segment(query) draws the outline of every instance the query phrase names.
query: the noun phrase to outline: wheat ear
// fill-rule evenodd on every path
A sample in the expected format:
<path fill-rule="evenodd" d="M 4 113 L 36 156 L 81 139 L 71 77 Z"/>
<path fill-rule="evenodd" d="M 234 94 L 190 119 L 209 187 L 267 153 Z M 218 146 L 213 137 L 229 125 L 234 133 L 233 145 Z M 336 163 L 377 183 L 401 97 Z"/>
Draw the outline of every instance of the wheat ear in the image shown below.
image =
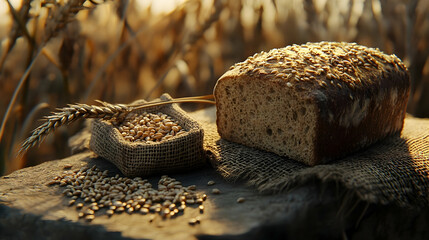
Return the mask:
<path fill-rule="evenodd" d="M 125 116 L 129 112 L 129 108 L 127 106 L 119 104 L 114 105 L 112 104 L 104 103 L 103 106 L 99 106 L 83 104 L 71 104 L 64 108 L 58 109 L 58 111 L 52 113 L 52 115 L 45 117 L 45 122 L 34 130 L 29 138 L 23 143 L 19 152 L 20 154 L 25 152 L 31 147 L 37 144 L 42 142 L 47 135 L 52 132 L 57 128 L 63 125 L 69 124 L 73 122 L 78 119 L 85 118 L 95 118 L 106 119 L 119 118 Z"/>
<path fill-rule="evenodd" d="M 96 101 L 103 105 L 102 106 L 82 104 L 70 104 L 66 107 L 58 109 L 49 116 L 45 117 L 45 122 L 33 131 L 31 135 L 22 145 L 19 154 L 25 153 L 29 148 L 41 143 L 48 134 L 52 132 L 57 128 L 63 125 L 66 125 L 71 123 L 78 119 L 85 118 L 95 118 L 107 120 L 115 118 L 120 119 L 124 118 L 129 112 L 149 107 L 157 106 L 175 103 L 184 103 L 188 102 L 203 103 L 215 104 L 215 101 L 207 99 L 213 98 L 213 95 L 206 95 L 208 96 L 190 97 L 180 98 L 167 101 L 148 102 L 144 103 L 131 105 L 117 104 L 112 104 L 101 101 Z"/>

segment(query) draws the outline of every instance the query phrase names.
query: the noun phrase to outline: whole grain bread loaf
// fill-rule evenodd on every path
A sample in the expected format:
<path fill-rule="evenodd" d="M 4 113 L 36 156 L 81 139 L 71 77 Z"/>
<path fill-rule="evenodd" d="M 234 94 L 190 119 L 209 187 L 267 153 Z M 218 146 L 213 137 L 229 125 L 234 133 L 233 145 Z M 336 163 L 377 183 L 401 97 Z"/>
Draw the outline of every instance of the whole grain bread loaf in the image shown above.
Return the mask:
<path fill-rule="evenodd" d="M 217 109 L 217 125 L 220 136 L 225 139 L 285 156 L 311 166 L 324 163 L 364 148 L 388 136 L 400 133 L 403 126 L 410 86 L 409 74 L 403 63 L 394 55 L 387 55 L 376 49 L 370 48 L 352 43 L 321 42 L 295 45 L 256 54 L 242 62 L 236 64 L 218 80 L 214 90 Z"/>

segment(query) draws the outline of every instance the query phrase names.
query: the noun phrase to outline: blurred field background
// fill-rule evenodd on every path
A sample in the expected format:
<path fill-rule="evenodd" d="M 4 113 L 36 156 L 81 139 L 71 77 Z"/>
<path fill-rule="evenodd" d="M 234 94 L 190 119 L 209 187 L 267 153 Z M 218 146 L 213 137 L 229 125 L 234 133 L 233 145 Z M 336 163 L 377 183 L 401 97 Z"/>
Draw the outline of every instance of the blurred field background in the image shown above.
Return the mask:
<path fill-rule="evenodd" d="M 58 129 L 37 148 L 31 148 L 27 154 L 17 157 L 17 153 L 22 143 L 32 130 L 42 124 L 38 120 L 57 108 L 75 102 L 93 104 L 98 99 L 112 103 L 128 103 L 138 99 L 153 99 L 166 92 L 175 97 L 211 94 L 216 80 L 232 65 L 259 51 L 312 41 L 347 41 L 378 48 L 386 53 L 395 54 L 405 62 L 412 76 L 412 91 L 407 112 L 418 117 L 429 117 L 429 1 L 425 0 L 195 0 L 121 0 L 117 1 L 53 0 L 0 0 L 0 114 L 2 121 L 13 94 L 21 78 L 25 79 L 11 108 L 11 113 L 5 122 L 5 130 L 0 141 L 0 176 L 18 169 L 71 155 L 67 145 L 68 138 L 82 128 L 82 122 Z M 23 75 L 27 69 L 29 74 Z"/>

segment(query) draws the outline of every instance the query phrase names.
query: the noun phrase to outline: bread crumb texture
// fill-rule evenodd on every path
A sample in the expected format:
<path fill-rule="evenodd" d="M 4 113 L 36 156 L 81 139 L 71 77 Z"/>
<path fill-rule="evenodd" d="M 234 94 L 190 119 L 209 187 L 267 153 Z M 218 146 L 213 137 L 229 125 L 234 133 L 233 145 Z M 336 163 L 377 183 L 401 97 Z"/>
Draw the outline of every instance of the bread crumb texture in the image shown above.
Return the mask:
<path fill-rule="evenodd" d="M 409 85 L 409 77 L 405 65 L 394 55 L 387 55 L 378 50 L 353 43 L 335 42 L 319 42 L 285 47 L 255 54 L 244 61 L 236 64 L 218 80 L 214 92 L 217 104 L 217 119 L 218 131 L 222 138 L 289 157 L 309 165 L 315 165 L 322 159 L 334 158 L 373 142 L 379 138 L 401 129 L 405 112 L 404 103 L 408 97 Z M 402 109 L 388 112 L 399 116 L 392 116 L 387 121 L 377 117 L 377 110 L 387 107 Z M 359 128 L 366 127 L 376 132 L 374 136 L 361 135 Z M 342 141 L 348 134 L 354 139 L 345 141 L 346 145 L 334 144 L 330 146 L 330 142 Z M 331 155 L 322 153 L 323 146 L 331 152 L 335 152 L 334 148 L 345 148 Z M 321 134 L 330 134 L 336 130 L 347 132 L 320 138 Z M 370 117 L 377 123 L 371 125 Z M 378 134 L 376 128 L 382 128 Z"/>

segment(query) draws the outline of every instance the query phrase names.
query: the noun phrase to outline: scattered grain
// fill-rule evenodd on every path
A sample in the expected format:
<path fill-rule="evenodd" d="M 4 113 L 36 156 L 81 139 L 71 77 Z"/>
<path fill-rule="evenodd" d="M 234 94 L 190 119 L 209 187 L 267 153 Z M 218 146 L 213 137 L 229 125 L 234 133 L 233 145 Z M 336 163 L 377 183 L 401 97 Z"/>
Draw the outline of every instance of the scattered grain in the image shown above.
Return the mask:
<path fill-rule="evenodd" d="M 212 193 L 215 194 L 220 194 L 221 192 L 219 189 L 215 188 L 213 190 L 212 188 Z"/>
<path fill-rule="evenodd" d="M 65 164 L 63 167 L 63 169 L 71 169 L 72 167 L 72 165 L 70 164 Z"/>
<path fill-rule="evenodd" d="M 106 211 L 106 213 L 108 216 L 112 216 L 114 213 L 114 211 L 110 209 Z"/>
<path fill-rule="evenodd" d="M 193 225 L 197 224 L 197 220 L 195 218 L 191 218 L 188 223 L 190 224 L 188 225 Z"/>
<path fill-rule="evenodd" d="M 89 221 L 89 222 L 93 220 L 94 220 L 95 216 L 93 215 L 86 215 L 85 218 L 85 220 Z"/>
<path fill-rule="evenodd" d="M 93 166 L 91 168 L 85 167 L 75 171 L 66 171 L 60 176 L 55 177 L 51 182 L 56 182 L 49 185 L 61 183 L 64 188 L 63 194 L 72 199 L 68 202 L 70 206 L 76 204 L 76 209 L 82 209 L 77 215 L 81 218 L 86 216 L 91 220 L 95 217 L 94 212 L 107 207 L 105 214 L 111 216 L 125 211 L 130 214 L 137 212 L 144 214 L 154 213 L 159 214 L 164 217 L 172 217 L 185 209 L 187 204 L 202 204 L 207 197 L 207 194 L 199 194 L 195 192 L 197 186 L 193 185 L 184 188 L 181 182 L 167 176 L 162 176 L 158 183 L 158 189 L 154 189 L 148 181 L 137 177 L 133 179 L 117 175 L 113 177 L 108 177 L 108 170 L 102 171 Z M 202 213 L 204 210 L 204 206 L 200 205 L 199 208 Z M 82 202 L 76 203 L 78 201 Z"/>

